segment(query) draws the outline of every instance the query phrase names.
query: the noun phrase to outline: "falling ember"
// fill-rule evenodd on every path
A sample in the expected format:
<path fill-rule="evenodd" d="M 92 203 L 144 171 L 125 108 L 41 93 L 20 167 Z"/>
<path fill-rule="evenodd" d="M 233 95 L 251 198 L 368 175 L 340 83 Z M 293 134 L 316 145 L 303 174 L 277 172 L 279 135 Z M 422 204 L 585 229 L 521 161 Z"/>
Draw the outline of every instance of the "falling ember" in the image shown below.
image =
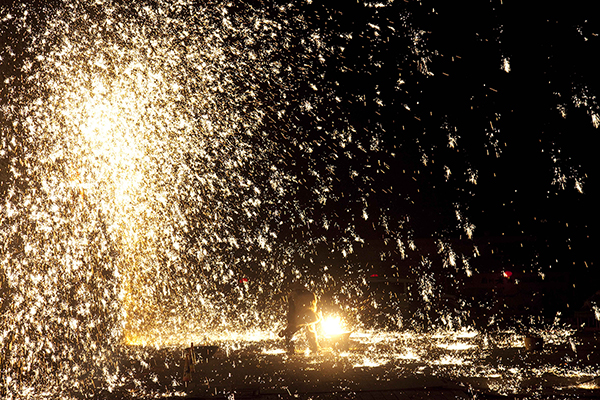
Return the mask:
<path fill-rule="evenodd" d="M 506 57 L 502 59 L 501 68 L 501 69 L 507 73 L 509 73 L 511 70 L 510 62 L 508 58 L 507 59 Z"/>

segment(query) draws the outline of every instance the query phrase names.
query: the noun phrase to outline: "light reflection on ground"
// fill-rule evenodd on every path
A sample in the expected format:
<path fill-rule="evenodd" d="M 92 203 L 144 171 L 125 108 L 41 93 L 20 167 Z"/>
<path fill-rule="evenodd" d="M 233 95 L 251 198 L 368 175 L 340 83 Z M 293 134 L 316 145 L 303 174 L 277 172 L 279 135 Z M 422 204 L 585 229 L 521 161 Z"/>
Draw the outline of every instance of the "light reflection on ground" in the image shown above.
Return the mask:
<path fill-rule="evenodd" d="M 125 384 L 122 389 L 130 392 L 165 395 L 165 389 L 184 392 L 190 396 L 231 390 L 236 387 L 260 387 L 261 393 L 278 392 L 292 389 L 297 392 L 406 388 L 441 386 L 459 386 L 466 390 L 503 394 L 526 394 L 560 390 L 597 390 L 600 371 L 595 335 L 566 335 L 563 331 L 543 332 L 547 343 L 540 351 L 528 351 L 523 345 L 524 336 L 515 332 L 498 332 L 491 334 L 470 331 L 424 333 L 359 331 L 352 334 L 348 351 L 339 351 L 325 347 L 320 354 L 314 355 L 307 350 L 302 337 L 298 339 L 296 354 L 290 355 L 283 350 L 283 343 L 270 332 L 255 332 L 244 341 L 241 334 L 236 340 L 227 339 L 210 341 L 221 348 L 211 360 L 197 365 L 195 381 L 184 387 L 181 378 L 183 365 L 181 355 L 184 344 L 160 348 L 129 347 L 131 359 L 147 360 L 145 366 L 139 361 L 132 362 L 125 374 L 139 377 L 136 385 Z M 575 343 L 577 353 L 573 351 L 571 343 Z"/>

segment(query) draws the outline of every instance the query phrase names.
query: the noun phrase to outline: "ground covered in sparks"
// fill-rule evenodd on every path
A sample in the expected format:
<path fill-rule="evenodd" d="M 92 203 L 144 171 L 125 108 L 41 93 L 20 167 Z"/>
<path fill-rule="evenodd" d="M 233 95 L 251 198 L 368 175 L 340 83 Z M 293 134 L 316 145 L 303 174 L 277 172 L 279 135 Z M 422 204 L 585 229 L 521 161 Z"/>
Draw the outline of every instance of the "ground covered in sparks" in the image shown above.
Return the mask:
<path fill-rule="evenodd" d="M 287 354 L 283 349 L 283 342 L 271 333 L 251 340 L 208 340 L 204 345 L 219 346 L 218 350 L 207 360 L 200 357 L 201 347 L 195 347 L 198 357 L 191 381 L 186 385 L 183 380 L 184 366 L 184 346 L 156 347 L 128 346 L 123 349 L 123 358 L 114 362 L 119 363 L 119 377 L 110 391 L 96 392 L 96 396 L 120 398 L 175 397 L 221 397 L 233 394 L 238 397 L 277 394 L 283 397 L 330 392 L 347 393 L 378 390 L 398 390 L 432 388 L 460 389 L 469 394 L 528 396 L 561 395 L 566 397 L 583 395 L 592 396 L 600 395 L 599 334 L 577 334 L 564 330 L 538 332 L 544 343 L 542 349 L 528 350 L 524 344 L 524 336 L 511 331 L 489 334 L 471 331 L 427 333 L 401 332 L 390 333 L 362 331 L 351 333 L 348 349 L 337 350 L 327 346 L 329 342 L 323 341 L 323 351 L 319 354 L 309 354 L 302 337 L 298 340 L 295 354 Z"/>

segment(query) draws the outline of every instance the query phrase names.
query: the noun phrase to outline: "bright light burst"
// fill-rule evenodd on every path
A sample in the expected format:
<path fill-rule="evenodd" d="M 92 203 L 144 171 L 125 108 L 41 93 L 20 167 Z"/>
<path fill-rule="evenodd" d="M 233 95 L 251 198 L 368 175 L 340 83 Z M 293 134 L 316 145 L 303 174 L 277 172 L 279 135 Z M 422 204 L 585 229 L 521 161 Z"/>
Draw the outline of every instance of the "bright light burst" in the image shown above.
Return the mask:
<path fill-rule="evenodd" d="M 333 336 L 348 332 L 348 331 L 345 327 L 343 322 L 340 316 L 327 316 L 321 321 L 321 325 L 323 332 L 326 336 Z"/>

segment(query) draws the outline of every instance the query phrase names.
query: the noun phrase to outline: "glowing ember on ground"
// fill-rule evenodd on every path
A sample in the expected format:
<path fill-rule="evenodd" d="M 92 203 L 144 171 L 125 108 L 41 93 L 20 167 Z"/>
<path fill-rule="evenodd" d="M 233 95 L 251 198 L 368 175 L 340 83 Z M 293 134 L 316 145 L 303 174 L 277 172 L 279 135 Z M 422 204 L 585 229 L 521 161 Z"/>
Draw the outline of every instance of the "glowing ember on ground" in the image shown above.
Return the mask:
<path fill-rule="evenodd" d="M 290 380 L 289 373 L 299 380 L 308 379 L 304 374 L 316 373 L 320 380 L 311 381 L 313 385 L 320 383 L 331 388 L 346 385 L 359 387 L 369 382 L 370 388 L 377 387 L 375 382 L 395 381 L 410 382 L 417 376 L 440 379 L 444 382 L 467 382 L 474 389 L 506 394 L 513 393 L 526 393 L 534 388 L 566 388 L 573 387 L 594 389 L 594 385 L 588 384 L 598 372 L 598 367 L 584 357 L 567 368 L 557 367 L 556 360 L 564 360 L 570 351 L 563 347 L 556 347 L 542 353 L 527 351 L 523 348 L 500 347 L 484 345 L 481 336 L 468 335 L 479 345 L 465 350 L 461 347 L 444 346 L 449 338 L 460 336 L 460 332 L 438 332 L 433 335 L 427 334 L 391 333 L 359 331 L 355 335 L 360 340 L 352 340 L 348 351 L 336 352 L 325 347 L 320 354 L 313 354 L 307 350 L 290 355 L 285 351 L 282 339 L 267 339 L 257 342 L 239 340 L 219 342 L 222 348 L 208 364 L 197 364 L 199 368 L 210 376 L 232 373 L 239 384 L 260 384 L 263 390 L 280 390 L 280 378 L 292 387 L 299 381 Z M 507 332 L 487 336 L 492 343 L 502 343 Z M 344 381 L 350 370 L 364 375 L 353 375 L 353 381 Z M 174 361 L 176 374 L 181 365 L 177 356 Z M 516 333 L 511 341 L 517 343 Z M 157 362 L 155 357 L 148 365 Z M 532 361 L 537 366 L 531 369 Z M 332 374 L 342 379 L 331 378 Z M 218 380 L 214 380 L 213 385 L 217 385 Z M 260 372 L 255 366 L 260 365 Z"/>
<path fill-rule="evenodd" d="M 442 343 L 437 345 L 438 347 L 443 348 L 450 350 L 464 350 L 471 349 L 476 347 L 476 345 L 464 343 L 452 343 L 448 344 L 446 343 Z"/>

